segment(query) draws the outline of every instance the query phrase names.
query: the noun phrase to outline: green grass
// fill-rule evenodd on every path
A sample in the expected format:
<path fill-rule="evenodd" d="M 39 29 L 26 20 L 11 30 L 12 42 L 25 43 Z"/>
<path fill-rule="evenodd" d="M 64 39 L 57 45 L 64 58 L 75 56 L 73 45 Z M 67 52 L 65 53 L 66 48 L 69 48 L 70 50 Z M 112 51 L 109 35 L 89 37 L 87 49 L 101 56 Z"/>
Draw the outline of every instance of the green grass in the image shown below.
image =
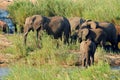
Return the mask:
<path fill-rule="evenodd" d="M 99 62 L 97 65 L 89 67 L 88 69 L 84 69 L 77 67 L 70 67 L 64 68 L 64 67 L 52 64 L 48 64 L 37 67 L 33 67 L 28 65 L 21 64 L 23 65 L 18 64 L 14 66 L 13 65 L 10 69 L 10 73 L 5 78 L 5 79 L 10 80 L 28 80 L 26 79 L 31 80 L 119 80 L 120 78 L 120 72 L 115 72 L 111 70 L 108 64 L 103 62 Z"/>
<path fill-rule="evenodd" d="M 24 24 L 26 17 L 36 14 L 39 14 L 45 16 L 54 16 L 56 15 L 68 17 L 72 17 L 77 16 L 82 17 L 86 19 L 90 19 L 100 21 L 111 21 L 113 19 L 118 19 L 118 21 L 120 17 L 119 13 L 120 15 L 120 10 L 119 5 L 120 7 L 120 1 L 118 0 L 99 0 L 101 1 L 97 0 L 96 1 L 94 0 L 78 0 L 75 2 L 74 2 L 71 0 L 53 0 L 55 1 L 49 0 L 39 0 L 36 2 L 38 3 L 34 5 L 28 1 L 24 0 L 15 0 L 14 4 L 11 4 L 8 8 L 9 13 L 10 11 L 10 16 L 13 18 L 14 22 L 20 26 L 20 27 L 25 25 Z"/>

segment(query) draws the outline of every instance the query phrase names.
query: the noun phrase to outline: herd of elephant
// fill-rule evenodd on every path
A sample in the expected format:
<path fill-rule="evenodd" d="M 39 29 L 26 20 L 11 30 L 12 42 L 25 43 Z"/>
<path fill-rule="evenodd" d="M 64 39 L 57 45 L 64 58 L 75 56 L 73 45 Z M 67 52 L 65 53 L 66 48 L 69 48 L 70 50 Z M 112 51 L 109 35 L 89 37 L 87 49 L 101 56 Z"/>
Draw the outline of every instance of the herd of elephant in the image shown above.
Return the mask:
<path fill-rule="evenodd" d="M 64 39 L 64 43 L 67 44 L 72 43 L 76 43 L 77 39 L 81 44 L 80 45 L 80 51 L 82 54 L 82 65 L 84 66 L 88 66 L 94 63 L 94 56 L 96 49 L 96 48 L 99 44 L 102 48 L 105 48 L 106 46 L 106 42 L 109 42 L 111 46 L 114 50 L 119 50 L 118 45 L 119 40 L 120 42 L 120 37 L 119 29 L 120 27 L 116 27 L 113 23 L 107 22 L 99 22 L 91 20 L 86 20 L 82 18 L 77 17 L 69 18 L 64 17 L 60 16 L 49 17 L 38 15 L 32 15 L 34 16 L 27 17 L 25 22 L 24 29 L 24 42 L 26 45 L 26 41 L 28 33 L 28 32 L 32 30 L 33 31 L 35 30 L 37 32 L 37 36 L 38 44 L 41 38 L 41 35 L 43 31 L 46 31 L 48 35 L 51 35 L 56 39 L 60 38 L 62 40 L 63 37 Z M 41 47 L 39 44 L 38 47 Z"/>
<path fill-rule="evenodd" d="M 68 46 L 71 42 L 71 44 L 76 43 L 76 41 L 80 42 L 80 51 L 82 54 L 82 64 L 83 66 L 87 66 L 93 64 L 94 62 L 94 54 L 98 45 L 99 45 L 103 48 L 106 48 L 106 42 L 109 42 L 113 50 L 119 50 L 118 45 L 119 40 L 120 42 L 120 27 L 115 25 L 114 23 L 106 22 L 99 22 L 91 20 L 86 20 L 82 18 L 78 17 L 66 18 L 67 17 L 58 16 L 48 17 L 40 15 L 34 15 L 26 18 L 24 26 L 24 43 L 26 46 L 27 37 L 28 33 L 32 30 L 32 31 L 36 31 L 37 41 L 39 44 L 41 39 L 42 34 L 43 30 L 44 32 L 45 30 L 48 35 L 52 35 L 54 38 L 55 39 L 59 39 L 60 37 L 61 41 L 63 37 L 64 43 L 64 44 L 68 44 Z M 41 46 L 42 45 L 38 44 L 38 47 L 41 48 Z"/>

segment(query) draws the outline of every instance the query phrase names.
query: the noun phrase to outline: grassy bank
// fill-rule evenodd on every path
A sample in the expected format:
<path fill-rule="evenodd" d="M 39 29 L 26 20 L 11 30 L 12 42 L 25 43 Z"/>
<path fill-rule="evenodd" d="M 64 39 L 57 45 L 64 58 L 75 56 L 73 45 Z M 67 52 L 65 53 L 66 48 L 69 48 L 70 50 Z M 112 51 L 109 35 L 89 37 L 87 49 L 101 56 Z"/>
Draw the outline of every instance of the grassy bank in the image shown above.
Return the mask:
<path fill-rule="evenodd" d="M 37 67 L 32 67 L 28 65 L 16 65 L 10 69 L 10 73 L 5 78 L 5 79 L 10 80 L 28 80 L 26 79 L 31 80 L 119 80 L 120 78 L 120 73 L 116 71 L 112 71 L 109 66 L 109 65 L 103 62 L 99 62 L 97 65 L 89 67 L 88 69 L 83 69 L 79 67 L 66 67 L 66 68 L 62 66 L 48 64 Z"/>
<path fill-rule="evenodd" d="M 53 40 L 50 36 L 46 35 L 46 32 L 42 37 L 42 43 L 43 47 L 42 49 L 38 49 L 36 45 L 35 33 L 31 32 L 30 33 L 28 36 L 28 40 L 26 48 L 23 44 L 23 35 L 17 34 L 15 34 L 11 36 L 7 36 L 7 37 L 12 43 L 12 45 L 11 46 L 4 49 L 0 50 L 1 53 L 8 54 L 8 53 L 14 55 L 14 62 L 13 62 L 9 65 L 10 71 L 10 72 L 7 76 L 3 77 L 8 80 L 27 80 L 25 79 L 34 80 L 95 80 L 93 79 L 100 80 L 118 80 L 120 79 L 119 74 L 120 74 L 117 70 L 116 72 L 111 70 L 109 64 L 103 60 L 105 60 L 105 59 L 104 55 L 107 54 L 104 50 L 99 47 L 98 47 L 96 52 L 95 55 L 95 59 L 99 60 L 96 62 L 94 66 L 92 66 L 87 69 L 75 66 L 76 61 L 77 61 L 79 56 L 79 52 L 74 52 L 77 51 L 79 51 L 79 43 L 76 44 L 78 45 L 74 45 L 66 46 L 65 44 L 64 46 L 62 41 L 58 41 L 60 45 L 59 48 L 56 48 L 55 44 L 56 46 L 57 41 Z M 75 51 L 71 51 L 72 50 L 73 50 Z"/>

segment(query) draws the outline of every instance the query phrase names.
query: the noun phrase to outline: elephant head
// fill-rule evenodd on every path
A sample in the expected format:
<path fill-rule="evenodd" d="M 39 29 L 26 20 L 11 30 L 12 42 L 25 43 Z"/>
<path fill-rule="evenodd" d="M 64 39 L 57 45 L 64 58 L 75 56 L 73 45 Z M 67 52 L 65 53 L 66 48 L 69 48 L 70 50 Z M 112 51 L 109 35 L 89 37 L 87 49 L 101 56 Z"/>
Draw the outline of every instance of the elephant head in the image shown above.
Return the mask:
<path fill-rule="evenodd" d="M 80 27 L 80 29 L 87 28 L 92 29 L 96 29 L 97 25 L 96 22 L 95 22 L 91 20 L 86 20 Z"/>
<path fill-rule="evenodd" d="M 86 29 L 79 29 L 77 35 L 79 39 L 80 42 L 87 39 L 87 37 L 89 33 L 89 29 L 85 28 Z"/>

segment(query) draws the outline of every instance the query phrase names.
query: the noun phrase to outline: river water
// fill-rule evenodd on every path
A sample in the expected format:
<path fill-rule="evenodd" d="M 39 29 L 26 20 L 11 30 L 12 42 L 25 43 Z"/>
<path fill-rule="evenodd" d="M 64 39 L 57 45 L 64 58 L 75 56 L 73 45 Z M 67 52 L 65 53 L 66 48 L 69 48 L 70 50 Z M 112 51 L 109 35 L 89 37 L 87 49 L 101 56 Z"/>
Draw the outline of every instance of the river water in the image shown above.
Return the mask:
<path fill-rule="evenodd" d="M 8 75 L 9 71 L 9 68 L 7 67 L 0 67 L 0 80 L 2 80 L 2 76 L 3 77 L 7 75 Z M 110 70 L 115 70 L 120 71 L 120 66 L 115 66 L 110 68 L 112 69 Z"/>
<path fill-rule="evenodd" d="M 2 80 L 2 77 L 6 76 L 9 72 L 9 68 L 7 67 L 0 67 L 0 80 Z"/>
<path fill-rule="evenodd" d="M 7 18 L 9 14 L 9 12 L 5 10 L 0 9 L 0 20 L 1 20 L 7 23 L 9 28 L 9 33 L 14 33 L 15 26 L 14 25 L 11 19 L 9 18 Z"/>

